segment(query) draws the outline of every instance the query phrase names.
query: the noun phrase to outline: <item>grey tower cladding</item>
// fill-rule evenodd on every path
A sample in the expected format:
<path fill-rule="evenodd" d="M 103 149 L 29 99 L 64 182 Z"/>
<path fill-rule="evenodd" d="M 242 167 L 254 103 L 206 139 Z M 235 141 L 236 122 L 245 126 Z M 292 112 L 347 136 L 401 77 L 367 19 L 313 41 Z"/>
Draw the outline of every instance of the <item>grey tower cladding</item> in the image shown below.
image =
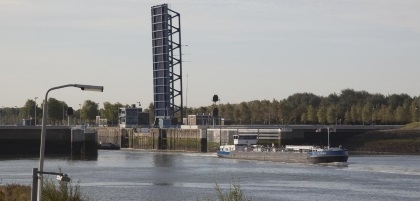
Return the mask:
<path fill-rule="evenodd" d="M 157 124 L 156 120 L 173 118 L 176 113 L 180 113 L 180 118 L 184 117 L 183 110 L 182 85 L 182 64 L 181 41 L 180 14 L 168 8 L 167 4 L 160 5 L 154 6 L 151 9 L 152 33 L 153 63 L 153 80 L 154 104 L 155 124 Z"/>

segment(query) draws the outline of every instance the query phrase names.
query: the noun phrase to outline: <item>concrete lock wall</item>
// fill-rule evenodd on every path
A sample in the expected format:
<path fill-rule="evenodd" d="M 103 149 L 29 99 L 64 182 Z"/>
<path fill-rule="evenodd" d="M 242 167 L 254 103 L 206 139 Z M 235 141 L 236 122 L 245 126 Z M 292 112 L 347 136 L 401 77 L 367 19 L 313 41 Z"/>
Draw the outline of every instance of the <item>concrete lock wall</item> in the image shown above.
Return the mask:
<path fill-rule="evenodd" d="M 233 135 L 237 134 L 238 133 L 238 129 L 208 129 L 207 132 L 207 139 L 208 151 L 210 152 L 214 152 L 219 150 L 221 145 L 229 144 L 233 144 Z"/>
<path fill-rule="evenodd" d="M 98 155 L 98 142 L 97 131 L 93 130 L 72 129 L 71 132 L 71 157 L 75 159 L 79 158 L 80 159 L 95 157 Z"/>
<path fill-rule="evenodd" d="M 166 132 L 166 142 L 167 146 L 166 149 L 168 150 L 172 150 L 202 152 L 207 152 L 207 139 L 206 130 L 200 129 L 167 129 Z"/>
<path fill-rule="evenodd" d="M 100 127 L 96 129 L 98 137 L 98 142 L 108 142 L 120 145 L 122 148 L 122 137 L 120 129 L 115 127 Z"/>
<path fill-rule="evenodd" d="M 41 127 L 37 126 L 0 126 L 0 151 L 1 157 L 28 156 L 32 156 L 37 157 L 40 153 Z M 69 127 L 47 127 L 46 134 L 45 144 L 45 148 L 44 152 L 46 156 L 49 155 L 59 156 L 60 155 L 69 155 L 71 150 L 70 137 L 71 139 Z"/>
<path fill-rule="evenodd" d="M 0 126 L 0 157 L 16 157 L 20 156 L 31 157 L 39 157 L 40 152 L 41 130 L 41 126 Z M 97 139 L 95 131 L 85 134 L 84 138 L 80 135 L 72 136 L 72 131 L 70 127 L 60 126 L 47 126 L 46 131 L 45 148 L 44 152 L 46 156 L 72 156 L 73 142 L 73 137 L 75 148 L 84 140 L 84 145 L 86 145 L 83 151 L 78 154 L 97 155 Z"/>
<path fill-rule="evenodd" d="M 102 142 L 109 142 L 119 144 L 123 148 L 143 149 L 164 150 L 186 151 L 201 152 L 207 152 L 207 129 L 164 129 L 152 128 L 148 129 L 118 128 L 101 128 L 97 129 L 98 135 L 98 140 Z"/>

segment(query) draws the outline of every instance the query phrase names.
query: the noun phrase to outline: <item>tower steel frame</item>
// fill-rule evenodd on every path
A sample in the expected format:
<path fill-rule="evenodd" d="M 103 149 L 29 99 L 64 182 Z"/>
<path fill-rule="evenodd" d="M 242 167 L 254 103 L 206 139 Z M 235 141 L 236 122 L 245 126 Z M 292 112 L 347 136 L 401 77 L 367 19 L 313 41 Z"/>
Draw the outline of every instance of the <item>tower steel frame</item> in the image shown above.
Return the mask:
<path fill-rule="evenodd" d="M 151 7 L 152 29 L 153 64 L 154 105 L 155 121 L 159 119 L 164 119 L 173 118 L 178 113 L 180 113 L 181 121 L 184 116 L 183 103 L 182 67 L 182 54 L 181 31 L 181 24 L 180 13 L 179 13 L 168 8 L 167 4 L 164 4 Z"/>

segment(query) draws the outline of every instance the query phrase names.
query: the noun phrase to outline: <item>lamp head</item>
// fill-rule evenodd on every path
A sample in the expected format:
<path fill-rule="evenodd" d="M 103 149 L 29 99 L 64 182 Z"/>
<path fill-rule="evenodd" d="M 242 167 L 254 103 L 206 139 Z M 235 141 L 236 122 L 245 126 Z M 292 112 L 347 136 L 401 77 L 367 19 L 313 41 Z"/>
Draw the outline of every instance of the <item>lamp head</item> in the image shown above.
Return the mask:
<path fill-rule="evenodd" d="M 68 176 L 67 174 L 63 174 L 65 175 L 60 176 L 62 175 L 57 175 L 56 178 L 58 181 L 66 182 L 70 182 L 71 180 Z"/>
<path fill-rule="evenodd" d="M 92 91 L 103 92 L 104 87 L 103 86 L 87 85 L 83 85 L 77 84 L 74 86 L 82 89 L 80 90 L 88 91 Z"/>

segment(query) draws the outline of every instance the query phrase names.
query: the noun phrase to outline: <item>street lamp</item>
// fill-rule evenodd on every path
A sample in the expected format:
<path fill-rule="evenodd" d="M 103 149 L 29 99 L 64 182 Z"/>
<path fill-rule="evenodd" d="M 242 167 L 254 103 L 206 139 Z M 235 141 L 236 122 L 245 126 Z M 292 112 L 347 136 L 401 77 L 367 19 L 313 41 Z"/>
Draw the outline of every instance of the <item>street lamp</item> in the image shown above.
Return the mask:
<path fill-rule="evenodd" d="M 63 115 L 62 124 L 65 125 L 64 123 L 65 119 L 65 106 L 63 103 L 63 107 L 62 114 Z"/>
<path fill-rule="evenodd" d="M 38 187 L 37 201 L 42 201 L 42 193 L 43 179 L 42 174 L 43 176 L 44 155 L 45 145 L 46 129 L 46 125 L 48 110 L 47 99 L 48 101 L 48 94 L 50 91 L 62 88 L 69 87 L 76 87 L 86 91 L 92 91 L 103 92 L 103 86 L 84 85 L 76 84 L 66 84 L 68 85 L 64 85 L 51 88 L 46 92 L 44 101 L 43 110 L 42 122 L 41 137 L 40 152 L 39 167 L 38 180 L 38 184 L 37 189 Z"/>
<path fill-rule="evenodd" d="M 372 112 L 371 117 L 372 118 L 371 120 L 371 124 L 373 127 L 374 116 L 374 112 L 375 108 L 372 108 Z"/>
<path fill-rule="evenodd" d="M 81 104 L 79 104 L 79 123 L 81 126 Z"/>
<path fill-rule="evenodd" d="M 315 131 L 318 133 L 319 131 L 320 133 L 322 128 L 326 128 L 327 129 L 327 133 L 328 147 L 329 150 L 330 146 L 330 132 L 336 132 L 336 128 L 327 126 L 326 126 L 319 128 Z"/>
<path fill-rule="evenodd" d="M 34 110 L 35 122 L 35 127 L 37 124 L 37 117 L 36 113 L 37 107 L 36 100 L 38 97 L 33 98 L 35 99 L 34 103 L 35 102 L 34 106 Z"/>
<path fill-rule="evenodd" d="M 18 111 L 17 106 L 15 106 L 16 114 L 16 121 L 17 121 L 16 125 L 18 125 L 19 119 L 18 115 Z"/>

